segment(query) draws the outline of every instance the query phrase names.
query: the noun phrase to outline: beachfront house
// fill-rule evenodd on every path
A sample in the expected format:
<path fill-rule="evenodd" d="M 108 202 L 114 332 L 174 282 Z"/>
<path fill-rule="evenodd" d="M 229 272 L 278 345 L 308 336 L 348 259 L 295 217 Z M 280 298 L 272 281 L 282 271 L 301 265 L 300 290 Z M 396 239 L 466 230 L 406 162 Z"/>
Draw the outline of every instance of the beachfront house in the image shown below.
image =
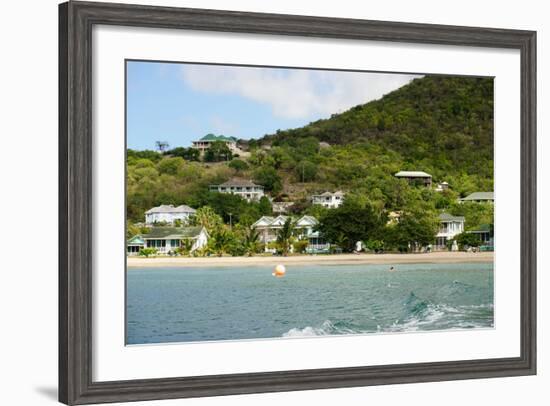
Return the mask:
<path fill-rule="evenodd" d="M 459 199 L 460 204 L 461 203 L 467 202 L 484 203 L 493 204 L 494 202 L 494 192 L 475 192 L 463 198 Z"/>
<path fill-rule="evenodd" d="M 140 235 L 136 235 L 127 241 L 127 254 L 130 255 L 138 255 L 141 249 L 145 247 L 145 241 Z"/>
<path fill-rule="evenodd" d="M 237 146 L 237 138 L 233 137 L 227 137 L 223 135 L 215 135 L 210 133 L 206 135 L 200 139 L 192 142 L 192 148 L 198 149 L 201 157 L 204 156 L 205 151 L 211 147 L 212 143 L 217 142 L 222 142 L 226 144 L 226 145 L 233 154 L 240 152 Z"/>
<path fill-rule="evenodd" d="M 219 185 L 211 185 L 210 188 L 211 191 L 215 191 L 221 193 L 226 193 L 235 194 L 241 197 L 249 202 L 254 201 L 259 201 L 264 195 L 264 187 L 260 185 L 254 184 L 251 180 L 238 179 L 234 179 Z"/>
<path fill-rule="evenodd" d="M 317 219 L 312 216 L 305 215 L 295 221 L 295 228 L 297 232 L 296 238 L 301 239 L 307 239 L 308 243 L 307 252 L 317 252 L 328 251 L 330 246 L 314 229 L 318 223 Z M 283 227 L 289 216 L 280 215 L 276 217 L 268 216 L 263 216 L 251 226 L 253 228 L 258 232 L 260 241 L 266 245 L 266 252 L 270 252 L 270 250 L 267 246 L 267 244 L 276 241 L 278 231 Z"/>
<path fill-rule="evenodd" d="M 323 193 L 315 195 L 312 195 L 312 204 L 317 205 L 321 205 L 327 208 L 337 208 L 343 203 L 345 195 L 342 191 L 337 191 L 333 193 L 327 191 Z"/>
<path fill-rule="evenodd" d="M 400 179 L 404 179 L 408 181 L 412 185 L 418 185 L 427 187 L 431 187 L 432 183 L 432 176 L 426 172 L 418 171 L 401 171 L 393 175 Z"/>
<path fill-rule="evenodd" d="M 490 251 L 494 250 L 494 226 L 491 224 L 481 224 L 477 229 L 466 232 L 468 233 L 477 235 L 481 242 L 481 249 Z"/>
<path fill-rule="evenodd" d="M 464 228 L 465 218 L 462 216 L 454 216 L 447 213 L 441 213 L 439 216 L 439 229 L 436 235 L 436 240 L 435 249 L 447 249 L 447 241 L 451 240 L 457 235 L 463 232 Z"/>
<path fill-rule="evenodd" d="M 181 247 L 184 241 L 188 240 L 192 241 L 191 252 L 204 247 L 207 245 L 209 236 L 204 227 L 198 226 L 193 227 L 152 227 L 148 233 L 136 236 L 127 241 L 127 255 L 138 255 L 141 248 L 155 248 L 158 254 L 163 255 L 174 253 L 177 248 Z"/>
<path fill-rule="evenodd" d="M 162 223 L 171 224 L 173 225 L 177 220 L 181 220 L 182 224 L 187 224 L 189 219 L 196 211 L 196 210 L 186 205 L 182 205 L 175 207 L 172 205 L 160 205 L 160 206 L 152 208 L 145 212 L 145 221 L 146 225 L 152 225 Z"/>

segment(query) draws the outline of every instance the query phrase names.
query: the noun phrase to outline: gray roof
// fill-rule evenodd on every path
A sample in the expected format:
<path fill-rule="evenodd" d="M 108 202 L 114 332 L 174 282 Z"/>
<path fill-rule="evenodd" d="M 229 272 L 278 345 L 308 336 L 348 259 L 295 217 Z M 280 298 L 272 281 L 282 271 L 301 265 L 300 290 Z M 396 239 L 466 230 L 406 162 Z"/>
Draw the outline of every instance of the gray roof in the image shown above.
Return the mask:
<path fill-rule="evenodd" d="M 320 194 L 312 195 L 314 197 L 325 197 L 340 196 L 344 196 L 345 194 L 345 193 L 341 191 L 337 191 L 333 193 L 327 191 Z"/>
<path fill-rule="evenodd" d="M 395 174 L 396 177 L 417 178 L 429 178 L 433 177 L 429 174 L 425 172 L 421 171 L 401 171 Z"/>
<path fill-rule="evenodd" d="M 203 226 L 196 226 L 192 227 L 152 227 L 148 233 L 140 236 L 144 239 L 173 239 L 196 238 L 200 234 L 203 229 Z"/>
<path fill-rule="evenodd" d="M 228 187 L 234 186 L 243 187 L 259 187 L 263 188 L 263 186 L 259 185 L 258 185 L 247 179 L 232 179 L 219 185 L 219 186 Z"/>
<path fill-rule="evenodd" d="M 441 213 L 439 216 L 439 220 L 445 222 L 449 222 L 453 221 L 458 222 L 463 222 L 465 221 L 465 217 L 461 216 L 454 216 L 450 214 L 446 213 Z"/>
<path fill-rule="evenodd" d="M 154 207 L 145 212 L 145 214 L 160 213 L 191 213 L 189 214 L 195 213 L 196 210 L 186 205 L 182 205 L 175 207 L 172 205 L 159 205 L 161 206 Z"/>
<path fill-rule="evenodd" d="M 296 224 L 304 222 L 318 224 L 318 220 L 312 216 L 305 215 L 299 218 L 295 218 L 291 216 L 280 215 L 276 217 L 268 216 L 263 216 L 252 225 L 253 228 L 260 227 L 259 224 L 257 224 L 264 221 L 268 224 L 260 226 L 263 227 L 269 227 L 273 225 L 278 219 L 280 223 L 286 222 L 290 217 Z"/>
<path fill-rule="evenodd" d="M 484 200 L 494 200 L 494 192 L 475 192 L 459 200 L 463 201 L 467 201 Z"/>

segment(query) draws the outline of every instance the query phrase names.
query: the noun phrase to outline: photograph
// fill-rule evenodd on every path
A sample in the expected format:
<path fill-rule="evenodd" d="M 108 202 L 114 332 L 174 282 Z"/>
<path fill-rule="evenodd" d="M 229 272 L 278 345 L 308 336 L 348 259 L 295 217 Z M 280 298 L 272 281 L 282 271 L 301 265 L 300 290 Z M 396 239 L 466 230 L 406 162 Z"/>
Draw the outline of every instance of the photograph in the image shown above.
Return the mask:
<path fill-rule="evenodd" d="M 373 334 L 392 334 L 494 328 L 494 77 L 237 65 L 164 61 L 126 60 L 126 162 L 126 345 L 257 339 L 286 339 Z"/>

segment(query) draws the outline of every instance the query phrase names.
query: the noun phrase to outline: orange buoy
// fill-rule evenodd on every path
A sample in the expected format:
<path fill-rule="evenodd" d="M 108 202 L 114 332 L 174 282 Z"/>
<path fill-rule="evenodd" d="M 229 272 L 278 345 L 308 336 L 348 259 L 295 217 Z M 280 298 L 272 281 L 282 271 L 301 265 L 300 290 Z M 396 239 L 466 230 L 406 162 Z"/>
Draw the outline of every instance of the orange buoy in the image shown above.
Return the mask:
<path fill-rule="evenodd" d="M 285 275 L 286 271 L 285 265 L 279 264 L 275 266 L 274 271 L 272 274 L 273 276 L 278 277 L 282 277 Z"/>

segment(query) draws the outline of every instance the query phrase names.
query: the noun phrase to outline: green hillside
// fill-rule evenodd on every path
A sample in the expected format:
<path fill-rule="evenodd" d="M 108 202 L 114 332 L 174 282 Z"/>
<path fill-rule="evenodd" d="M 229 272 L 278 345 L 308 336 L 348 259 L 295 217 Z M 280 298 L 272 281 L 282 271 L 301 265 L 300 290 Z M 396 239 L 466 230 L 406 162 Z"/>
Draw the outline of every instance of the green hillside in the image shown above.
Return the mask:
<path fill-rule="evenodd" d="M 270 143 L 274 145 L 295 144 L 299 138 L 312 137 L 332 145 L 366 144 L 379 147 L 381 152 L 398 159 L 402 169 L 420 169 L 430 172 L 437 178 L 464 173 L 476 175 L 486 180 L 493 178 L 493 78 L 448 77 L 433 76 L 418 79 L 378 100 L 354 108 L 325 120 L 320 120 L 301 128 L 278 132 L 264 137 L 259 143 Z"/>
<path fill-rule="evenodd" d="M 442 211 L 466 216 L 466 228 L 473 228 L 485 223 L 492 223 L 492 207 L 457 203 L 458 198 L 473 192 L 493 190 L 493 81 L 489 78 L 449 77 L 435 76 L 421 78 L 379 99 L 297 129 L 281 131 L 256 140 L 240 140 L 239 145 L 251 155 L 230 160 L 222 145 L 216 145 L 216 153 L 207 157 L 211 162 L 201 162 L 195 151 L 180 147 L 163 154 L 152 151 L 128 151 L 127 214 L 130 221 L 143 221 L 143 211 L 161 204 L 186 204 L 196 208 L 209 205 L 228 223 L 231 214 L 234 224 L 249 225 L 261 215 L 270 212 L 265 204 L 249 203 L 234 196 L 210 192 L 208 186 L 234 178 L 250 179 L 264 186 L 268 194 L 276 201 L 292 201 L 294 214 L 312 214 L 319 218 L 324 215 L 320 206 L 311 206 L 311 193 L 340 190 L 347 193 L 345 199 L 358 207 L 371 206 L 383 217 L 392 211 L 401 211 L 432 220 Z M 434 182 L 448 181 L 450 189 L 444 192 L 411 186 L 404 180 L 395 179 L 394 174 L 401 170 L 425 171 L 432 174 Z"/>

